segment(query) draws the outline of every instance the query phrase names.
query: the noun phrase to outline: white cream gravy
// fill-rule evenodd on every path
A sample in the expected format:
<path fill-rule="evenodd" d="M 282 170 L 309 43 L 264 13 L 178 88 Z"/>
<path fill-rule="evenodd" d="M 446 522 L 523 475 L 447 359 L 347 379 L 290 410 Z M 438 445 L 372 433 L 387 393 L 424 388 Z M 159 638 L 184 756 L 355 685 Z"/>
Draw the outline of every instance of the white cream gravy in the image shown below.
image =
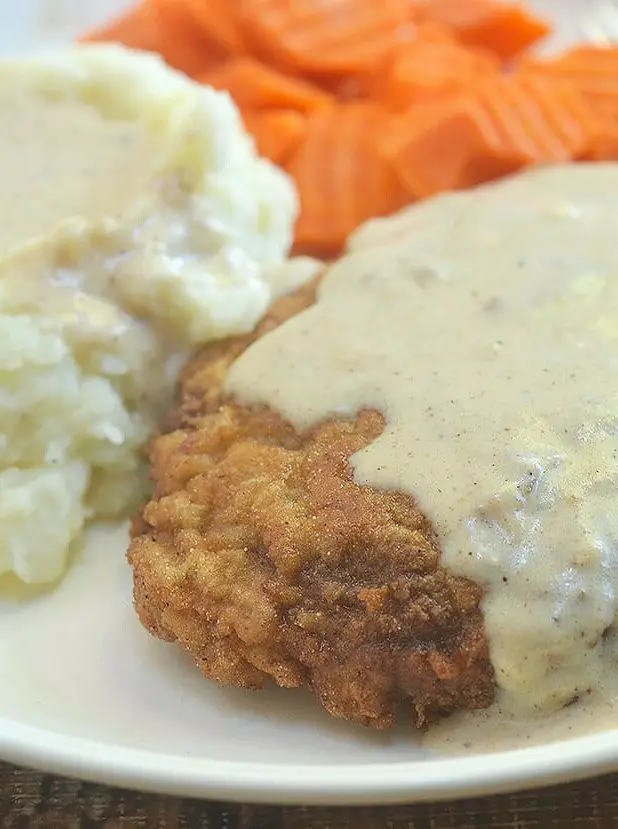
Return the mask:
<path fill-rule="evenodd" d="M 458 718 L 438 730 L 432 741 L 466 745 L 488 717 L 494 743 L 496 718 L 514 724 L 504 739 L 522 743 L 549 714 L 570 723 L 579 711 L 613 712 L 618 683 L 611 631 L 618 605 L 618 165 L 581 165 L 542 169 L 469 193 L 443 196 L 361 230 L 351 242 L 351 252 L 330 268 L 320 287 L 317 304 L 253 345 L 232 368 L 227 390 L 246 404 L 266 403 L 283 413 L 300 430 L 333 416 L 351 417 L 362 408 L 377 408 L 387 417 L 384 433 L 352 459 L 356 478 L 362 484 L 411 493 L 431 518 L 441 541 L 445 566 L 486 586 L 484 614 L 499 691 L 492 712 Z"/>
<path fill-rule="evenodd" d="M 47 99 L 33 93 L 24 96 L 23 91 L 0 95 L 0 169 L 2 216 L 0 227 L 0 255 L 46 233 L 68 218 L 78 216 L 92 221 L 123 213 L 150 184 L 160 151 L 152 137 L 142 125 L 133 122 L 106 120 L 98 110 L 79 101 Z"/>

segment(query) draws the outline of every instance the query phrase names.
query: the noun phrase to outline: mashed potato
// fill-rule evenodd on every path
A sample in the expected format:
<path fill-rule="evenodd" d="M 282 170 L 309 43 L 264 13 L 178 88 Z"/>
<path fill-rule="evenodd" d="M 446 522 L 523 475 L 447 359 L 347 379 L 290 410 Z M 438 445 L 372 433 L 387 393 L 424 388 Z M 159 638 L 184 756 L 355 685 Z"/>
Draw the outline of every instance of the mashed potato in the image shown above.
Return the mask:
<path fill-rule="evenodd" d="M 3 216 L 0 244 L 0 574 L 12 571 L 25 582 L 51 582 L 63 572 L 69 547 L 89 518 L 122 516 L 133 506 L 140 482 L 140 450 L 170 394 L 178 366 L 190 348 L 211 339 L 250 330 L 271 300 L 275 285 L 268 277 L 270 263 L 282 260 L 288 249 L 297 208 L 294 190 L 285 175 L 257 156 L 229 97 L 200 86 L 165 67 L 157 58 L 107 46 L 88 46 L 41 58 L 8 61 L 0 65 L 0 207 Z"/>

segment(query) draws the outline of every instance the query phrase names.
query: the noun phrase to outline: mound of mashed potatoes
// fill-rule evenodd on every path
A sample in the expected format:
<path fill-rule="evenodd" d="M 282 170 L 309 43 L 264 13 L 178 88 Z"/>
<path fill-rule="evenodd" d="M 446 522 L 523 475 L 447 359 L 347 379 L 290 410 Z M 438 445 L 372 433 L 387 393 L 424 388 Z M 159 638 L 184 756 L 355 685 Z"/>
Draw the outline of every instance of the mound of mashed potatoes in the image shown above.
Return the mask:
<path fill-rule="evenodd" d="M 70 548 L 90 518 L 117 518 L 131 510 L 140 491 L 141 449 L 171 393 L 179 365 L 192 348 L 209 340 L 250 330 L 273 298 L 272 264 L 285 259 L 297 210 L 294 189 L 284 174 L 257 156 L 230 97 L 196 84 L 164 66 L 158 58 L 110 46 L 85 46 L 47 56 L 0 63 L 0 473 L 0 574 L 13 572 L 24 582 L 50 582 L 62 575 Z"/>

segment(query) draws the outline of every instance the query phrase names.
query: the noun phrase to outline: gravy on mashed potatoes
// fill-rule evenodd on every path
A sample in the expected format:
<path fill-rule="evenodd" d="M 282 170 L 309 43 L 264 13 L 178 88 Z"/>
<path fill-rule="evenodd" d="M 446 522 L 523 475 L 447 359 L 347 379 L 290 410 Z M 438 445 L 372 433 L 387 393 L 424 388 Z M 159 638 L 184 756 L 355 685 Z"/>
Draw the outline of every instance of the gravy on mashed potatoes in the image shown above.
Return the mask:
<path fill-rule="evenodd" d="M 26 582 L 49 582 L 62 574 L 70 545 L 90 517 L 115 517 L 129 510 L 139 489 L 140 450 L 171 392 L 176 372 L 188 348 L 215 338 L 250 330 L 268 305 L 274 292 L 265 263 L 281 261 L 289 247 L 296 208 L 294 191 L 284 174 L 257 156 L 230 99 L 167 69 L 159 59 L 109 46 L 87 46 L 44 57 L 6 61 L 0 64 L 0 483 L 0 574 L 12 571 Z"/>

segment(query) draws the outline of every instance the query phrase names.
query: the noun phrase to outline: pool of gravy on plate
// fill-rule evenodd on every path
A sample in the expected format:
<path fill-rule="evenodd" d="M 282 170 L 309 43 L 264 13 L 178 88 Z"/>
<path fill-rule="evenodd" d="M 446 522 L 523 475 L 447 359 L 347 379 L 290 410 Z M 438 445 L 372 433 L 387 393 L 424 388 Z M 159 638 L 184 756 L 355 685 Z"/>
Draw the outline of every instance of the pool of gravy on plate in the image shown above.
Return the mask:
<path fill-rule="evenodd" d="M 542 169 L 468 193 L 446 195 L 369 225 L 352 237 L 351 251 L 331 268 L 321 284 L 317 304 L 256 343 L 234 363 L 227 390 L 245 404 L 265 403 L 282 412 L 300 431 L 331 417 L 352 417 L 363 408 L 376 408 L 386 416 L 384 434 L 351 459 L 358 483 L 410 493 L 435 524 L 446 567 L 485 586 L 483 610 L 498 687 L 495 705 L 488 711 L 454 717 L 429 735 L 428 745 L 501 747 L 611 727 L 616 719 L 614 699 L 618 697 L 617 660 L 613 629 L 617 611 L 618 527 L 618 165 L 579 165 Z"/>

